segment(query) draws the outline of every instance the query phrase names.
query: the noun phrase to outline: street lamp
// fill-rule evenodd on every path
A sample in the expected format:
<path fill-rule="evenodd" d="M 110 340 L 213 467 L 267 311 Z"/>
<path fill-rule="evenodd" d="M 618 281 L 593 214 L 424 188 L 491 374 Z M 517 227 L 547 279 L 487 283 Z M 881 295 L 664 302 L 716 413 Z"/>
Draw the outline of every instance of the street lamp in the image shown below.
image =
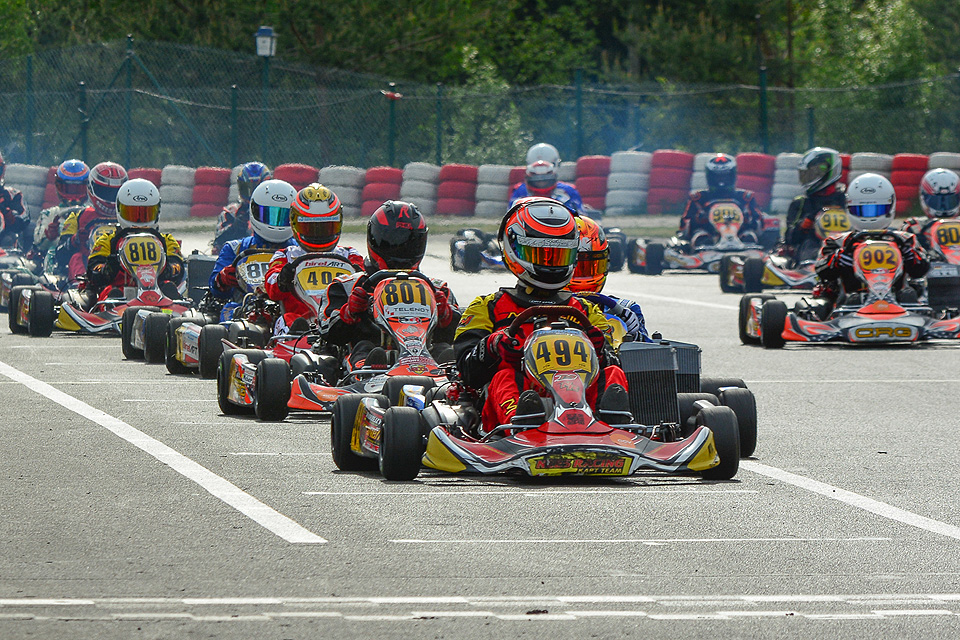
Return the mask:
<path fill-rule="evenodd" d="M 276 35 L 272 27 L 261 25 L 255 34 L 255 38 L 257 55 L 263 59 L 262 93 L 262 119 L 261 142 L 261 161 L 266 162 L 268 133 L 269 85 L 269 73 L 270 59 L 276 54 Z"/>

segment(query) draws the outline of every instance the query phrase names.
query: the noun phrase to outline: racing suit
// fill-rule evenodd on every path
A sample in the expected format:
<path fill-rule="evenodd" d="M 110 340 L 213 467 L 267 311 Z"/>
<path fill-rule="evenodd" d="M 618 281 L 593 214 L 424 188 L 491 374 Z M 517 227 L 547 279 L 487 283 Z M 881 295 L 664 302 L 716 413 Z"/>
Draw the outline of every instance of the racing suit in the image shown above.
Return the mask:
<path fill-rule="evenodd" d="M 302 317 L 308 319 L 312 314 L 312 309 L 295 294 L 292 282 L 293 274 L 291 270 L 284 271 L 284 267 L 308 252 L 294 241 L 291 245 L 276 252 L 270 261 L 264 284 L 266 293 L 270 299 L 280 303 L 283 310 L 282 314 L 277 320 L 274 330 L 275 335 L 282 335 L 287 333 L 295 320 Z M 363 256 L 353 247 L 338 246 L 326 253 L 333 253 L 347 260 L 357 269 L 363 269 Z"/>
<path fill-rule="evenodd" d="M 227 242 L 221 247 L 209 280 L 209 291 L 215 298 L 227 299 L 234 293 L 234 289 L 238 286 L 235 269 L 233 264 L 237 257 L 245 251 L 252 249 L 269 249 L 275 252 L 297 245 L 293 238 L 283 243 L 271 243 L 254 234 L 243 238 L 231 240 Z"/>
<path fill-rule="evenodd" d="M 928 252 L 933 250 L 928 232 L 929 228 L 936 222 L 950 220 L 947 218 L 910 218 L 903 223 L 900 229 L 901 232 L 914 234 L 923 249 Z"/>
<path fill-rule="evenodd" d="M 242 201 L 226 205 L 218 216 L 218 222 L 215 237 L 212 243 L 213 253 L 218 253 L 226 243 L 232 240 L 238 240 L 249 236 L 250 232 L 249 217 L 249 202 Z"/>
<path fill-rule="evenodd" d="M 0 247 L 11 248 L 17 245 L 24 246 L 27 241 L 25 236 L 30 223 L 30 219 L 24 205 L 22 193 L 18 190 L 10 187 L 5 187 L 0 181 L 0 214 L 3 223 L 0 227 Z"/>
<path fill-rule="evenodd" d="M 578 214 L 582 212 L 583 208 L 583 204 L 581 195 L 573 185 L 563 182 L 558 182 L 549 197 L 562 203 L 573 213 Z M 512 207 L 516 200 L 532 195 L 527 187 L 526 183 L 522 182 L 515 186 L 510 196 L 509 207 Z"/>
<path fill-rule="evenodd" d="M 81 276 L 86 273 L 89 250 L 89 234 L 100 225 L 116 225 L 116 218 L 103 219 L 93 206 L 88 205 L 81 209 L 70 213 L 59 226 L 60 235 L 54 253 L 54 260 L 57 272 L 66 275 L 70 284 L 75 284 Z"/>
<path fill-rule="evenodd" d="M 835 183 L 812 195 L 801 195 L 794 199 L 789 206 L 786 222 L 787 229 L 784 237 L 783 253 L 793 258 L 795 264 L 815 258 L 821 246 L 821 241 L 816 232 L 815 223 L 818 214 L 825 208 L 836 207 L 845 208 L 845 200 L 844 187 L 841 183 Z"/>
<path fill-rule="evenodd" d="M 704 190 L 692 191 L 689 195 L 687 204 L 680 220 L 680 226 L 677 234 L 678 238 L 695 244 L 712 243 L 717 233 L 710 219 L 711 206 L 719 202 L 734 202 L 744 214 L 739 233 L 742 238 L 747 233 L 753 233 L 755 242 L 760 240 L 764 216 L 759 207 L 752 191 L 740 189 L 727 189 L 725 190 Z M 699 238 L 705 238 L 704 242 L 698 242 Z"/>
<path fill-rule="evenodd" d="M 566 291 L 546 292 L 548 297 L 536 297 L 520 285 L 511 288 L 502 288 L 494 293 L 478 297 L 465 309 L 456 333 L 454 348 L 458 368 L 466 385 L 475 389 L 486 388 L 486 397 L 481 415 L 481 422 L 485 430 L 509 423 L 517 408 L 517 401 L 522 391 L 531 387 L 532 382 L 525 375 L 520 354 L 511 362 L 488 349 L 488 337 L 507 328 L 518 314 L 530 306 L 541 305 L 566 305 L 581 310 L 587 317 L 592 327 L 586 332 L 596 350 L 600 365 L 599 374 L 587 390 L 587 400 L 595 409 L 599 390 L 605 390 L 609 385 L 619 384 L 628 389 L 624 372 L 617 366 L 608 339 L 613 330 L 601 309 L 591 302 L 581 299 Z M 521 346 L 533 328 L 529 323 L 521 326 L 517 338 Z"/>
<path fill-rule="evenodd" d="M 180 295 L 177 288 L 184 276 L 184 264 L 179 242 L 169 234 L 162 234 L 154 229 L 130 227 L 109 230 L 98 238 L 89 257 L 87 265 L 87 276 L 89 284 L 99 299 L 122 295 L 122 287 L 135 285 L 134 279 L 121 268 L 118 253 L 118 245 L 121 240 L 129 235 L 139 233 L 148 233 L 158 238 L 165 245 L 166 261 L 164 269 L 157 277 L 157 284 L 164 295 L 173 299 L 179 299 Z"/>
<path fill-rule="evenodd" d="M 598 306 L 608 317 L 613 316 L 622 321 L 625 329 L 625 335 L 621 342 L 628 337 L 630 341 L 643 342 L 652 342 L 645 325 L 645 320 L 640 305 L 633 301 L 626 299 L 599 293 L 579 294 L 579 297 L 589 301 Z M 619 346 L 615 342 L 614 346 Z"/>

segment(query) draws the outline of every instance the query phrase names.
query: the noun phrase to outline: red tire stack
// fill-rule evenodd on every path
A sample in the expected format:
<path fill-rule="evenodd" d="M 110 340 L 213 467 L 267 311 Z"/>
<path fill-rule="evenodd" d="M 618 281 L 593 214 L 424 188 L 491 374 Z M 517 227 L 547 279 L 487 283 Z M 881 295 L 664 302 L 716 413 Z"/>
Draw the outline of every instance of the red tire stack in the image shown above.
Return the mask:
<path fill-rule="evenodd" d="M 441 167 L 437 191 L 437 215 L 474 216 L 478 172 L 478 166 L 460 164 L 449 164 Z"/>
<path fill-rule="evenodd" d="M 362 191 L 362 198 L 361 213 L 364 218 L 371 216 L 378 207 L 388 200 L 400 200 L 400 190 L 403 178 L 403 169 L 382 166 L 367 169 L 365 176 L 365 185 Z"/>
<path fill-rule="evenodd" d="M 647 201 L 647 212 L 652 215 L 671 214 L 680 214 L 689 196 L 691 178 L 693 171 L 694 154 L 676 150 L 658 150 L 653 153 Z"/>
<path fill-rule="evenodd" d="M 153 183 L 156 187 L 160 187 L 162 173 L 161 169 L 147 168 L 136 168 L 129 170 L 128 175 L 129 179 L 146 179 Z"/>
<path fill-rule="evenodd" d="M 196 170 L 192 201 L 190 212 L 190 217 L 217 217 L 228 202 L 230 181 L 230 168 L 201 167 Z"/>
<path fill-rule="evenodd" d="M 904 154 L 894 155 L 891 173 L 891 179 L 896 195 L 896 212 L 898 216 L 907 214 L 917 201 L 919 193 L 919 187 L 922 177 L 926 173 L 929 160 L 928 156 L 919 154 Z"/>
<path fill-rule="evenodd" d="M 584 156 L 579 158 L 576 163 L 576 176 L 575 185 L 582 198 L 584 204 L 601 211 L 605 210 L 607 184 L 611 161 L 610 156 L 595 155 L 597 156 Z"/>
<path fill-rule="evenodd" d="M 511 193 L 520 184 L 525 182 L 526 167 L 515 167 L 510 171 L 509 178 Z"/>
<path fill-rule="evenodd" d="M 776 156 L 759 153 L 741 153 L 736 156 L 737 168 L 737 174 L 736 187 L 752 191 L 760 208 L 765 211 L 769 210 L 776 162 Z"/>
<path fill-rule="evenodd" d="M 841 182 L 845 185 L 850 184 L 848 179 L 850 168 L 851 154 L 845 154 L 841 153 L 840 156 L 841 157 L 842 169 L 840 182 Z"/>
<path fill-rule="evenodd" d="M 42 204 L 42 208 L 45 209 L 53 206 L 59 204 L 59 197 L 56 191 L 55 184 L 55 180 L 58 166 L 51 166 L 47 174 L 47 180 L 44 189 L 44 195 Z"/>
<path fill-rule="evenodd" d="M 274 170 L 273 175 L 274 179 L 283 180 L 292 185 L 298 192 L 305 187 L 310 184 L 318 181 L 319 170 L 315 167 L 308 165 L 296 163 L 278 165 Z"/>

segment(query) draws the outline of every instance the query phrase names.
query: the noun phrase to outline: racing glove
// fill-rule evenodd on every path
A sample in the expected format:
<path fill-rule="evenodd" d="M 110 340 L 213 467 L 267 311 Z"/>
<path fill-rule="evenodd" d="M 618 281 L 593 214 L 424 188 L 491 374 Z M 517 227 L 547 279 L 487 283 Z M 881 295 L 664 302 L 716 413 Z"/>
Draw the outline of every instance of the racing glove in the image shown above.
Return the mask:
<path fill-rule="evenodd" d="M 59 237 L 60 227 L 59 220 L 50 223 L 44 231 L 44 237 L 48 240 L 54 241 Z"/>
<path fill-rule="evenodd" d="M 178 259 L 168 256 L 168 261 L 159 279 L 161 282 L 166 281 L 174 283 L 178 283 L 182 280 L 183 272 L 183 263 Z"/>
<path fill-rule="evenodd" d="M 632 310 L 618 303 L 611 311 L 615 315 L 624 323 L 627 334 L 636 336 L 641 333 L 642 322 L 638 315 Z"/>
<path fill-rule="evenodd" d="M 454 317 L 454 313 L 448 299 L 449 294 L 445 287 L 436 289 L 436 299 L 439 324 L 440 328 L 445 328 L 449 326 Z"/>
<path fill-rule="evenodd" d="M 289 263 L 283 266 L 277 278 L 277 286 L 280 291 L 287 292 L 291 292 L 294 290 L 293 281 L 295 272 L 293 266 Z"/>
<path fill-rule="evenodd" d="M 236 267 L 232 265 L 227 265 L 218 273 L 215 281 L 215 285 L 218 290 L 225 292 L 230 290 L 238 286 Z"/>
<path fill-rule="evenodd" d="M 365 312 L 369 309 L 370 303 L 370 295 L 359 282 L 353 288 L 347 301 L 340 310 L 340 317 L 342 321 L 349 325 L 357 324 Z"/>
<path fill-rule="evenodd" d="M 523 357 L 522 349 L 520 342 L 517 338 L 508 336 L 505 331 L 501 330 L 491 334 L 484 339 L 484 349 L 486 353 L 486 359 L 492 359 L 496 358 L 518 369 Z"/>

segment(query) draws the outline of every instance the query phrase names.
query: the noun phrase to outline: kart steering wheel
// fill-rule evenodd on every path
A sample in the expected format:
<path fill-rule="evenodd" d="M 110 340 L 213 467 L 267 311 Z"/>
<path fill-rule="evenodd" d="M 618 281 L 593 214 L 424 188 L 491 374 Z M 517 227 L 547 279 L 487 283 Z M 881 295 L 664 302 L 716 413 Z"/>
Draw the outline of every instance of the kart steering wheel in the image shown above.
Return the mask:
<path fill-rule="evenodd" d="M 532 318 L 543 317 L 551 321 L 565 320 L 572 321 L 585 331 L 589 330 L 592 326 L 587 317 L 582 311 L 576 308 L 564 305 L 540 305 L 527 308 L 515 317 L 504 333 L 513 339 L 519 333 L 520 327 Z"/>
<path fill-rule="evenodd" d="M 849 242 L 852 243 L 862 240 L 883 240 L 895 242 L 899 247 L 901 240 L 901 238 L 891 231 L 885 230 L 881 231 L 871 230 L 863 230 L 855 233 L 851 236 Z"/>
<path fill-rule="evenodd" d="M 235 269 L 240 261 L 244 258 L 252 255 L 267 254 L 272 254 L 275 252 L 270 250 L 261 248 L 251 248 L 243 251 L 235 257 L 231 266 Z"/>

